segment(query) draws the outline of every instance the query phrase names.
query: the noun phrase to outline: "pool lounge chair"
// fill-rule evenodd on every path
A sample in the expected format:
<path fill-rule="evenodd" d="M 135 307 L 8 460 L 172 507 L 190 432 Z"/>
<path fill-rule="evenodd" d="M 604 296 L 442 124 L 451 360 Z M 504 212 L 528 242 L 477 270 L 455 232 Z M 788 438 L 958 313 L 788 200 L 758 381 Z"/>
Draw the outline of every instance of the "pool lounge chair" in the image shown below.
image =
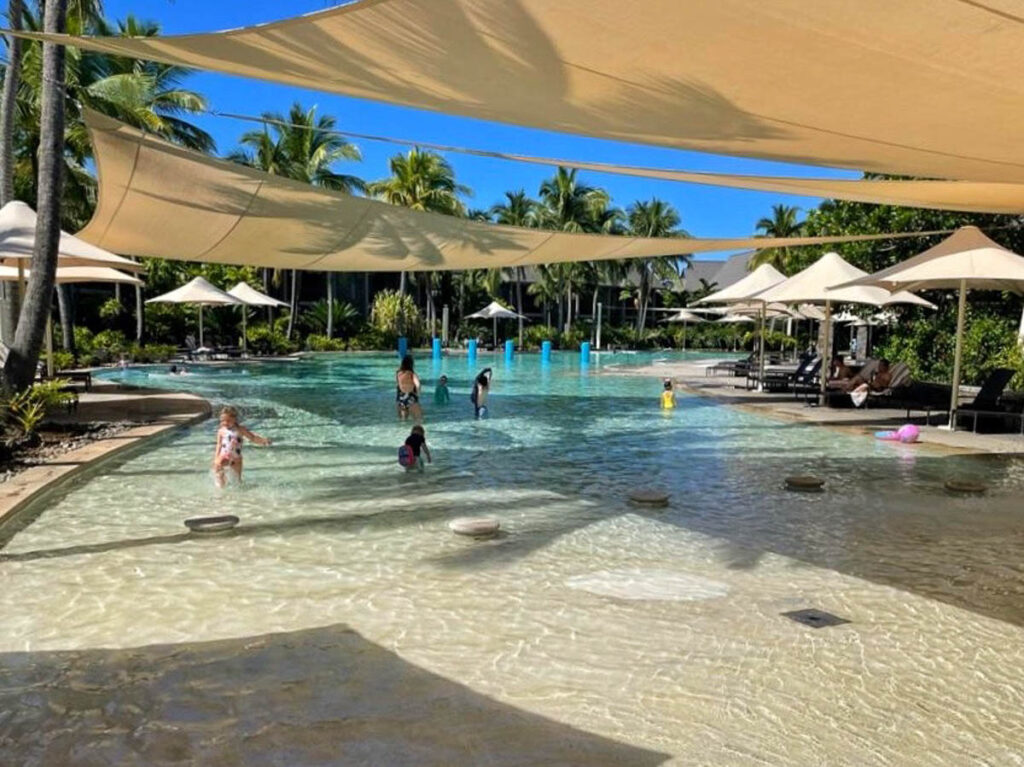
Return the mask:
<path fill-rule="evenodd" d="M 796 380 L 807 373 L 818 359 L 817 357 L 806 357 L 797 363 L 789 364 L 773 364 L 766 368 L 762 380 L 759 371 L 755 370 L 748 373 L 747 380 L 748 388 L 756 387 L 759 382 L 763 391 L 788 391 L 794 384 Z"/>
<path fill-rule="evenodd" d="M 746 359 L 722 361 L 709 366 L 705 368 L 705 376 L 711 376 L 723 372 L 729 375 L 739 376 L 744 375 L 748 372 L 756 357 L 756 354 L 752 353 Z"/>
<path fill-rule="evenodd" d="M 822 363 L 821 357 L 813 357 L 810 364 L 804 371 L 795 374 L 790 384 L 794 394 L 794 399 L 798 398 L 800 394 L 806 394 L 809 399 L 812 394 L 817 394 L 820 390 L 820 378 Z"/>
<path fill-rule="evenodd" d="M 864 407 L 889 407 L 906 395 L 913 383 L 911 371 L 908 365 L 902 361 L 893 365 L 890 371 L 890 383 L 888 387 L 879 391 L 868 391 Z"/>
<path fill-rule="evenodd" d="M 955 423 L 959 424 L 962 416 L 972 416 L 972 431 L 977 432 L 980 417 L 983 423 L 1013 423 L 1024 435 L 1024 413 L 1011 411 L 1002 407 L 1001 399 L 1006 388 L 1015 374 L 1014 370 L 1007 368 L 996 368 L 989 372 L 981 387 L 970 404 L 957 408 L 955 415 Z"/>

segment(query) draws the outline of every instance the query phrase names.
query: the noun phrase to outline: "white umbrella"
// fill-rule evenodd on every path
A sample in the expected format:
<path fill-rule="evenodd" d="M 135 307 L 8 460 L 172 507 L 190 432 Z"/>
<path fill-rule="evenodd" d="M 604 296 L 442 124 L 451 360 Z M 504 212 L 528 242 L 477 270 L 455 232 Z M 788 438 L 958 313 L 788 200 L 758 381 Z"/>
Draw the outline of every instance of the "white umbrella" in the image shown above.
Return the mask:
<path fill-rule="evenodd" d="M 201 349 L 204 345 L 203 334 L 203 307 L 207 305 L 237 305 L 245 303 L 232 295 L 214 286 L 202 277 L 196 277 L 187 284 L 169 292 L 146 301 L 146 303 L 165 303 L 196 304 L 199 308 L 199 345 Z"/>
<path fill-rule="evenodd" d="M 758 298 L 770 302 L 797 303 L 823 303 L 825 307 L 824 329 L 825 343 L 822 355 L 825 371 L 831 356 L 831 308 L 833 303 L 856 303 L 880 306 L 895 303 L 909 303 L 935 308 L 931 303 L 909 293 L 894 294 L 886 289 L 861 285 L 842 287 L 835 286 L 866 276 L 865 272 L 850 264 L 833 251 L 825 254 L 813 264 L 795 275 L 759 294 Z M 827 385 L 827 377 L 824 373 L 821 377 L 821 395 L 823 401 Z"/>
<path fill-rule="evenodd" d="M 698 304 L 707 303 L 741 303 L 751 301 L 759 302 L 761 307 L 759 355 L 759 369 L 763 381 L 765 362 L 764 344 L 766 302 L 755 296 L 784 281 L 787 277 L 769 264 L 762 264 L 742 279 L 697 301 Z"/>
<path fill-rule="evenodd" d="M 112 268 L 80 266 L 76 267 L 66 267 L 58 266 L 55 276 L 55 284 L 61 284 L 99 282 L 143 285 L 142 281 L 135 277 L 124 273 Z M 30 270 L 0 264 L 0 281 L 11 282 L 19 282 L 30 277 Z M 47 374 L 52 377 L 54 373 L 52 323 L 48 314 L 46 333 L 47 361 Z M 4 211 L 0 210 L 0 216 Z"/>
<path fill-rule="evenodd" d="M 12 201 L 0 208 L 0 262 L 7 266 L 15 266 L 31 258 L 34 250 L 37 215 L 31 207 L 20 201 Z M 88 266 L 109 267 L 134 272 L 143 270 L 141 264 L 111 253 L 63 231 L 60 236 L 58 251 L 59 266 Z"/>
<path fill-rule="evenodd" d="M 688 323 L 698 323 L 709 322 L 704 318 L 690 310 L 684 308 L 679 310 L 676 314 L 670 316 L 664 321 L 674 323 L 679 322 L 683 322 L 682 350 L 685 351 L 686 343 L 686 327 Z"/>
<path fill-rule="evenodd" d="M 974 226 L 965 226 L 958 229 L 942 242 L 918 255 L 894 266 L 838 286 L 842 288 L 870 285 L 890 290 L 955 289 L 959 293 L 956 337 L 949 423 L 951 430 L 955 425 L 959 397 L 966 300 L 967 290 L 972 289 L 1009 291 L 1024 295 L 1024 258 L 994 242 Z"/>
<path fill-rule="evenodd" d="M 239 282 L 226 292 L 240 300 L 244 305 L 242 309 L 242 345 L 243 353 L 247 353 L 247 306 L 278 307 L 287 307 L 289 304 L 262 293 L 253 288 L 245 282 Z"/>
<path fill-rule="evenodd" d="M 508 309 L 496 302 L 491 302 L 488 306 L 477 312 L 466 316 L 467 319 L 473 318 L 484 319 L 493 319 L 493 324 L 494 345 L 497 345 L 497 319 L 526 319 L 521 315 Z"/>
<path fill-rule="evenodd" d="M 742 315 L 728 314 L 716 320 L 714 322 L 725 324 L 738 323 L 755 322 L 753 317 Z"/>

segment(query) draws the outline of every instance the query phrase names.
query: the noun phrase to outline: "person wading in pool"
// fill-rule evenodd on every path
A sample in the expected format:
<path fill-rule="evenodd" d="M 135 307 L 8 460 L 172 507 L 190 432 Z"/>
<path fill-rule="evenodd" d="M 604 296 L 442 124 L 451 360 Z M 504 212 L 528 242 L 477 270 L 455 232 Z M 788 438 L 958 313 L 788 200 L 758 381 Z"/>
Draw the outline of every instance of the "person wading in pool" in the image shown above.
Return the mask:
<path fill-rule="evenodd" d="M 419 402 L 421 386 L 420 380 L 414 371 L 413 358 L 407 354 L 403 358 L 396 374 L 396 404 L 399 418 L 404 420 L 411 414 L 416 421 L 422 421 L 422 411 Z"/>
<path fill-rule="evenodd" d="M 474 383 L 471 395 L 471 400 L 475 409 L 475 418 L 478 419 L 487 412 L 486 404 L 492 373 L 491 368 L 486 368 L 477 375 Z"/>
<path fill-rule="evenodd" d="M 223 488 L 227 482 L 226 471 L 230 471 L 237 483 L 241 483 L 243 466 L 242 455 L 242 443 L 245 438 L 258 445 L 267 446 L 271 445 L 271 440 L 256 434 L 246 428 L 238 422 L 238 411 L 233 407 L 227 406 L 222 409 L 216 439 L 213 461 L 213 470 L 215 483 L 218 488 Z"/>

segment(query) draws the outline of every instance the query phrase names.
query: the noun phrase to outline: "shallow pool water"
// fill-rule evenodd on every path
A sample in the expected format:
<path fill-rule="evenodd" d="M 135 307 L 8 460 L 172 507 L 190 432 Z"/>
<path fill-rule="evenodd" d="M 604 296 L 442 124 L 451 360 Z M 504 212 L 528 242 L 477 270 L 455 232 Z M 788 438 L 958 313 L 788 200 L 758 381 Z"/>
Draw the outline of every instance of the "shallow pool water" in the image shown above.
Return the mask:
<path fill-rule="evenodd" d="M 393 355 L 334 355 L 304 361 L 207 369 L 176 377 L 154 367 L 113 374 L 140 385 L 186 389 L 241 408 L 246 426 L 275 440 L 269 450 L 246 446 L 244 486 L 215 491 L 209 469 L 215 425 L 212 420 L 116 463 L 38 506 L 0 553 L 2 652 L 17 653 L 201 642 L 345 624 L 401 658 L 492 698 L 583 730 L 673 756 L 682 764 L 928 764 L 1021 763 L 1024 695 L 1024 548 L 1021 462 L 983 457 L 959 457 L 823 428 L 771 420 L 683 394 L 674 413 L 658 410 L 659 379 L 615 375 L 621 367 L 659 359 L 661 355 L 599 355 L 582 370 L 575 354 L 562 354 L 546 367 L 534 356 L 417 360 L 424 387 L 425 428 L 435 462 L 421 474 L 400 470 L 395 455 L 410 427 L 394 417 Z M 475 513 L 499 517 L 504 534 L 486 542 L 451 535 L 446 521 Z M 196 538 L 183 527 L 185 517 L 237 513 L 243 524 L 228 536 Z M 488 364 L 495 369 L 487 419 L 475 421 L 468 391 L 472 373 Z M 816 631 L 779 615 L 805 606 L 829 610 L 852 623 Z M 948 496 L 941 483 L 952 476 L 981 480 L 991 488 L 983 498 Z M 647 508 L 629 503 L 629 491 L 649 485 L 671 491 L 669 508 Z M 826 478 L 826 492 L 810 494 L 785 491 L 784 476 L 810 473 Z M 452 399 L 444 408 L 433 404 L 434 379 L 449 376 Z"/>

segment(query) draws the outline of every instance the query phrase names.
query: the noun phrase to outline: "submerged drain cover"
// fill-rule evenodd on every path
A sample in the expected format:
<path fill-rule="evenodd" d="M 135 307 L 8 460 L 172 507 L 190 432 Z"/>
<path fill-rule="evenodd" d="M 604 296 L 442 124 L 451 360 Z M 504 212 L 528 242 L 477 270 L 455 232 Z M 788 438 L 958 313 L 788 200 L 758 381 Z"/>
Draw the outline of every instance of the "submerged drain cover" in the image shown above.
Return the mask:
<path fill-rule="evenodd" d="M 850 620 L 845 619 L 821 610 L 811 608 L 781 613 L 783 616 L 802 624 L 815 628 L 819 628 L 850 623 Z"/>

